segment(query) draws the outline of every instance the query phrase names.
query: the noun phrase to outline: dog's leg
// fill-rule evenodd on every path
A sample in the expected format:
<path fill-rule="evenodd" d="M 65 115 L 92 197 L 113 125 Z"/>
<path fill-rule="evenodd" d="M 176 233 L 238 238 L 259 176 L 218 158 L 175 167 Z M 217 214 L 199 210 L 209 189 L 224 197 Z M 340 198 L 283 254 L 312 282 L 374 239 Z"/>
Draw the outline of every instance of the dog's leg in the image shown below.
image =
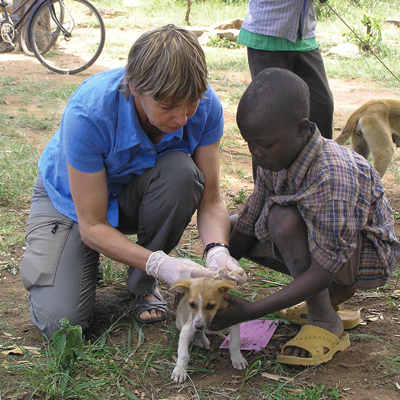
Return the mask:
<path fill-rule="evenodd" d="M 195 333 L 195 329 L 193 328 L 191 324 L 187 324 L 182 327 L 179 338 L 178 349 L 178 359 L 175 367 L 171 375 L 171 379 L 178 383 L 183 383 L 187 378 L 187 373 L 186 371 L 189 359 L 189 348 L 190 342 L 192 338 Z"/>
<path fill-rule="evenodd" d="M 202 349 L 207 350 L 211 349 L 210 348 L 210 343 L 207 337 L 206 336 L 204 331 L 196 331 L 195 335 L 194 340 L 195 345 Z"/>
<path fill-rule="evenodd" d="M 367 161 L 370 153 L 370 150 L 368 144 L 363 135 L 363 130 L 362 132 L 360 125 L 360 121 L 357 125 L 356 131 L 352 135 L 352 149 L 356 152 L 361 155 L 362 155 Z"/>
<path fill-rule="evenodd" d="M 230 350 L 231 361 L 234 368 L 240 370 L 246 369 L 248 363 L 242 355 L 240 351 L 240 325 L 236 324 L 229 328 L 230 333 L 229 352 Z"/>
<path fill-rule="evenodd" d="M 374 166 L 381 178 L 384 175 L 392 160 L 395 149 L 390 130 L 388 126 L 384 123 L 380 123 L 380 131 L 371 132 L 376 127 L 367 129 L 365 133 L 365 138 L 369 144 L 372 154 L 374 158 Z M 379 143 L 376 136 L 377 132 L 380 132 Z M 375 136 L 372 134 L 375 133 Z"/>
<path fill-rule="evenodd" d="M 359 125 L 360 130 L 362 130 L 362 135 L 358 137 L 357 142 L 353 142 L 353 149 L 368 159 L 369 150 L 371 152 L 374 159 L 374 166 L 378 173 L 382 177 L 386 171 L 392 159 L 394 151 L 394 145 L 391 132 L 386 120 L 384 120 L 378 115 L 372 114 L 364 117 L 360 120 Z M 364 152 L 366 146 L 368 150 L 367 156 Z"/>

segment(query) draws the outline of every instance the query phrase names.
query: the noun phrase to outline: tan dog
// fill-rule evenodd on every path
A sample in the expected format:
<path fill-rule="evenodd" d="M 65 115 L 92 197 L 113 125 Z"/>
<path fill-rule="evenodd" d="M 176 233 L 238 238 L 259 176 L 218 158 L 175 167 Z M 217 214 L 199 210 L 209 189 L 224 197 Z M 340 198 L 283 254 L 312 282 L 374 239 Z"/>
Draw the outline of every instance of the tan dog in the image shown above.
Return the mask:
<path fill-rule="evenodd" d="M 351 115 L 348 120 L 341 135 L 336 139 L 337 143 L 344 145 L 351 135 L 352 149 L 367 159 L 371 151 L 374 158 L 374 166 L 382 178 L 389 165 L 396 148 L 400 146 L 400 101 L 396 100 L 383 99 L 381 100 L 372 100 L 364 104 Z"/>
<path fill-rule="evenodd" d="M 176 326 L 180 333 L 178 347 L 178 360 L 170 378 L 178 383 L 183 383 L 187 377 L 186 371 L 189 359 L 189 346 L 192 338 L 197 346 L 203 349 L 210 349 L 210 343 L 205 335 L 207 324 L 211 322 L 218 310 L 227 306 L 227 302 L 223 298 L 225 293 L 232 289 L 237 289 L 237 285 L 235 281 L 219 280 L 214 280 L 210 278 L 199 278 L 195 279 L 176 281 L 171 288 L 179 292 L 184 292 L 184 297 L 180 300 L 177 310 Z M 246 368 L 248 364 L 240 352 L 240 325 L 238 324 L 229 328 L 230 334 L 230 340 L 229 347 L 232 365 L 236 369 L 242 370 Z"/>

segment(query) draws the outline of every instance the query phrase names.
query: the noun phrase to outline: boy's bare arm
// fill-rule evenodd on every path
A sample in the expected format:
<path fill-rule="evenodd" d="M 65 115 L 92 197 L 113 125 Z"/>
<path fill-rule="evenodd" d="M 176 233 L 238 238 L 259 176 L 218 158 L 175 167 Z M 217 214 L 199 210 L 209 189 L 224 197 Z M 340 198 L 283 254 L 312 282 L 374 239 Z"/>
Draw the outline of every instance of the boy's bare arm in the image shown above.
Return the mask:
<path fill-rule="evenodd" d="M 238 260 L 244 256 L 250 250 L 257 240 L 256 237 L 246 235 L 239 232 L 235 230 L 233 230 L 230 237 L 229 241 L 229 245 L 230 253 L 234 258 Z"/>
<path fill-rule="evenodd" d="M 230 305 L 226 308 L 218 311 L 209 329 L 217 331 L 224 329 L 234 324 L 259 318 L 282 309 L 293 306 L 303 301 L 329 287 L 333 280 L 334 274 L 327 271 L 313 260 L 310 268 L 302 274 L 298 276 L 284 288 L 264 298 L 254 302 L 249 302 L 241 298 L 231 295 L 226 295 L 225 298 Z"/>

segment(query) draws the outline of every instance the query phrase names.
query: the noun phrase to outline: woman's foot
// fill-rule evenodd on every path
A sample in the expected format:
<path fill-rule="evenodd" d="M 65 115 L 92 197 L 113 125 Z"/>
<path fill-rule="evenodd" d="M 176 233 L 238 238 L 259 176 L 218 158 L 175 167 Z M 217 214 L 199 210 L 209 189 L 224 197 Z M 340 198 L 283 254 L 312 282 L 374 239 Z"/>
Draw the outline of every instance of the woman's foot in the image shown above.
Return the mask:
<path fill-rule="evenodd" d="M 153 319 L 166 317 L 166 314 L 162 311 L 156 308 L 149 311 L 145 311 L 139 315 L 140 319 L 147 321 Z M 152 293 L 148 295 L 143 297 L 143 299 L 148 301 L 149 303 L 159 301 Z M 158 288 L 156 288 L 155 291 L 158 295 L 162 298 Z"/>
<path fill-rule="evenodd" d="M 138 296 L 135 302 L 134 306 L 133 315 L 136 321 L 140 323 L 145 324 L 153 323 L 165 320 L 168 313 L 168 309 L 167 304 L 163 299 L 160 293 L 158 287 L 149 294 L 144 296 Z"/>

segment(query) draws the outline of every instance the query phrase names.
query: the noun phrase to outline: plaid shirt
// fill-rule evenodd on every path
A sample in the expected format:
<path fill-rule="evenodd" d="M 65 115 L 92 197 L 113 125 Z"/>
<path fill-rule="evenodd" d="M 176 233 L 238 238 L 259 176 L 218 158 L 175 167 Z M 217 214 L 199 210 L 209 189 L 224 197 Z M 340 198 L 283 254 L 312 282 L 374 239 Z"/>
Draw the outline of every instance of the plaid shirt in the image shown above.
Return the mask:
<path fill-rule="evenodd" d="M 311 139 L 302 152 L 289 168 L 278 172 L 272 172 L 258 168 L 258 175 L 254 191 L 241 212 L 235 229 L 244 234 L 257 237 L 259 241 L 266 242 L 271 240 L 267 229 L 269 210 L 275 204 L 283 205 L 296 204 L 299 212 L 308 227 L 308 239 L 310 252 L 315 261 L 328 271 L 334 273 L 348 260 L 355 248 L 354 238 L 362 231 L 363 238 L 360 267 L 354 286 L 358 288 L 369 288 L 381 286 L 386 283 L 400 258 L 400 244 L 394 232 L 394 222 L 393 213 L 384 192 L 379 174 L 363 157 L 332 140 L 324 139 L 314 125 L 315 131 Z"/>

